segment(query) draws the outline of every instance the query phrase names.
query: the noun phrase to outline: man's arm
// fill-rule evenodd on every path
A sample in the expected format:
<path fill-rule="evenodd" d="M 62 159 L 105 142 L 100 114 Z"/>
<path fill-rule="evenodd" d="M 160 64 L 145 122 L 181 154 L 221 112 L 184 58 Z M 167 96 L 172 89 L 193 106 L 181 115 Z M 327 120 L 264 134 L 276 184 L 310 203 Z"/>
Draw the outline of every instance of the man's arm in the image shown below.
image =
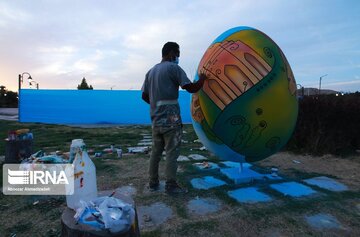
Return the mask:
<path fill-rule="evenodd" d="M 144 92 L 142 92 L 142 98 L 146 103 L 150 104 L 149 95 Z"/>
<path fill-rule="evenodd" d="M 199 91 L 202 87 L 204 83 L 207 78 L 207 76 L 203 73 L 202 72 L 199 76 L 199 80 L 198 81 L 194 83 L 190 83 L 183 86 L 182 89 L 184 89 L 190 93 L 195 93 Z"/>

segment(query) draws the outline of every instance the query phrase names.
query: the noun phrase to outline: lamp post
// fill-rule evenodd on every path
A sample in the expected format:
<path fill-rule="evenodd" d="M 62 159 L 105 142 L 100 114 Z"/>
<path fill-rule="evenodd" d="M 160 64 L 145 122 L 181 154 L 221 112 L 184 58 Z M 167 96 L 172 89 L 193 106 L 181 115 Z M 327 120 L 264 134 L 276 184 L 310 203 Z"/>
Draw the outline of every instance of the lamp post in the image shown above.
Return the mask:
<path fill-rule="evenodd" d="M 24 75 L 28 75 L 28 80 L 31 81 L 32 79 L 31 75 L 27 72 L 23 72 L 23 73 L 18 75 L 18 120 L 21 121 L 21 113 L 20 106 L 21 102 L 20 104 L 20 99 L 21 97 L 20 98 L 21 83 L 23 83 L 23 79 Z"/>
<path fill-rule="evenodd" d="M 301 96 L 299 95 L 304 96 L 304 87 L 300 84 L 296 84 L 297 88 L 297 95 L 298 97 Z"/>
<path fill-rule="evenodd" d="M 29 81 L 29 85 L 32 86 L 34 82 L 36 84 L 36 88 L 38 91 L 39 87 L 39 83 L 35 82 L 37 81 L 32 80 L 32 78 L 29 78 L 28 81 Z"/>
<path fill-rule="evenodd" d="M 322 78 L 328 75 L 329 74 L 324 74 L 326 75 L 321 76 L 319 82 L 319 96 L 321 92 L 321 84 Z"/>
<path fill-rule="evenodd" d="M 28 78 L 29 82 L 33 80 L 32 79 L 31 75 L 27 72 L 23 72 L 22 74 L 19 74 L 18 85 L 18 89 L 20 94 L 21 84 L 22 82 L 23 84 L 23 79 L 24 75 L 28 75 Z"/>

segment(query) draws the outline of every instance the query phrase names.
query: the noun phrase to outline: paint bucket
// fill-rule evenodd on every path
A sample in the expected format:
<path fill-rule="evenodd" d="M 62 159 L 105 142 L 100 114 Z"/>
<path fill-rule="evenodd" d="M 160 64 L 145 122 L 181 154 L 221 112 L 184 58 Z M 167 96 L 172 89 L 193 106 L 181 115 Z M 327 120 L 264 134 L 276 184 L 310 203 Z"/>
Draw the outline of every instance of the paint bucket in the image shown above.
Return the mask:
<path fill-rule="evenodd" d="M 74 194 L 66 196 L 67 206 L 75 210 L 80 207 L 80 200 L 87 201 L 94 200 L 97 196 L 96 170 L 96 169 L 87 152 L 85 144 L 82 139 L 75 139 L 72 143 L 70 149 L 70 155 L 73 151 L 75 154 L 74 160 L 72 166 L 74 170 Z"/>

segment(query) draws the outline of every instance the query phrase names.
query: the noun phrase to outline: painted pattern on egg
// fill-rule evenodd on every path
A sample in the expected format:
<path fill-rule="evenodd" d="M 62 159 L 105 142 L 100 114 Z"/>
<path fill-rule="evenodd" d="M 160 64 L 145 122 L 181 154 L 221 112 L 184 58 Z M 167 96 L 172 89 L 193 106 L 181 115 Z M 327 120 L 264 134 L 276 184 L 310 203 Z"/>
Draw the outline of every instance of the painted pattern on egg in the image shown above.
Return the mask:
<path fill-rule="evenodd" d="M 198 66 L 198 73 L 203 72 L 207 75 L 208 79 L 200 91 L 192 95 L 191 112 L 194 128 L 202 143 L 211 151 L 224 160 L 254 162 L 266 158 L 281 149 L 287 142 L 291 136 L 296 124 L 298 109 L 296 94 L 296 83 L 290 66 L 285 56 L 279 47 L 266 35 L 260 31 L 249 27 L 236 27 L 221 34 L 207 49 Z M 199 79 L 197 74 L 195 80 Z"/>

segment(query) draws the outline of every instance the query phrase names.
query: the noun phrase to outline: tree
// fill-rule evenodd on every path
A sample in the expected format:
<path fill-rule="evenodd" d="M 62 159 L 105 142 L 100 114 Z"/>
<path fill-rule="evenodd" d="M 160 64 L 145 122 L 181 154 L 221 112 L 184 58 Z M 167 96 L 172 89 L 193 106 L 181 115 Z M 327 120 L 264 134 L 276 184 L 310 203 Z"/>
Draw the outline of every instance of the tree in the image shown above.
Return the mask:
<path fill-rule="evenodd" d="M 86 81 L 85 77 L 83 77 L 83 78 L 80 85 L 78 85 L 77 89 L 80 90 L 93 90 L 93 89 L 92 85 L 89 86 Z"/>
<path fill-rule="evenodd" d="M 7 87 L 3 86 L 0 86 L 0 107 L 7 108 L 14 108 L 18 107 L 18 96 L 17 92 L 15 92 L 9 91 L 5 89 Z"/>

